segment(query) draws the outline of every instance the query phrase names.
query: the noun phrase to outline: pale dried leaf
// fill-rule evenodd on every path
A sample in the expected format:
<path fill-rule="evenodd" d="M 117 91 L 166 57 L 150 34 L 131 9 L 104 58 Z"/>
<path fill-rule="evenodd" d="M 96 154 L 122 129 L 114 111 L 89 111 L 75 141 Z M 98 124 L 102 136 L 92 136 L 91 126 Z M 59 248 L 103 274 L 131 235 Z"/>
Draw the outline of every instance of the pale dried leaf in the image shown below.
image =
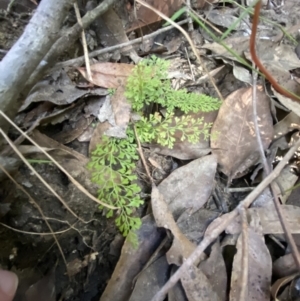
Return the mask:
<path fill-rule="evenodd" d="M 233 29 L 237 31 L 242 30 L 248 30 L 249 28 L 247 17 L 243 19 L 238 21 L 239 18 L 234 15 L 236 15 L 236 11 L 235 9 L 223 7 L 223 9 L 217 9 L 209 10 L 206 14 L 207 17 L 210 22 L 219 26 L 221 26 L 225 28 L 229 28 L 234 22 L 237 22 L 235 28 Z"/>

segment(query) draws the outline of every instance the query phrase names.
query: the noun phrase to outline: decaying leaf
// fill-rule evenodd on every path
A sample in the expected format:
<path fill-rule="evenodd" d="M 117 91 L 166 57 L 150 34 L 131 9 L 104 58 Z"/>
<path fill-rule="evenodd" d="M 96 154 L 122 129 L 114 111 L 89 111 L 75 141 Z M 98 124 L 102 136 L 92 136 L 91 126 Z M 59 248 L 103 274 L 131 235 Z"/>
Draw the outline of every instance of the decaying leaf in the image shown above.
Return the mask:
<path fill-rule="evenodd" d="M 241 176 L 246 172 L 248 168 L 257 163 L 259 159 L 259 154 L 253 119 L 252 102 L 252 88 L 242 88 L 232 93 L 226 98 L 219 111 L 218 116 L 212 128 L 212 134 L 217 137 L 211 141 L 212 152 L 216 155 L 222 172 L 229 176 L 230 180 Z M 272 118 L 270 113 L 269 100 L 263 91 L 263 87 L 257 86 L 257 120 L 264 149 L 267 149 L 273 137 L 273 131 Z"/>

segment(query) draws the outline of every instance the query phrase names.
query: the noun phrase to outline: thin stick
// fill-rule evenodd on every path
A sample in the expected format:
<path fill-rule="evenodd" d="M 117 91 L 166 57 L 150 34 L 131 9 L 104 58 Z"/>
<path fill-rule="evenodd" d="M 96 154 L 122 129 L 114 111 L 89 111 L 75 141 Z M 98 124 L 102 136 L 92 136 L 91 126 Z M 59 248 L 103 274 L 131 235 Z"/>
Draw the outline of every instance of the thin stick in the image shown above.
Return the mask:
<path fill-rule="evenodd" d="M 42 148 L 32 139 L 17 126 L 7 115 L 0 110 L 0 115 L 1 115 L 15 128 L 23 135 L 34 145 L 44 153 L 46 157 L 50 159 L 59 169 L 67 175 L 70 180 L 77 188 L 91 199 L 97 203 L 102 205 L 105 207 L 112 209 L 118 209 L 118 208 L 107 204 L 101 201 L 95 197 L 90 193 L 77 181 L 71 176 L 67 170 L 66 170 L 51 156 Z"/>
<path fill-rule="evenodd" d="M 197 50 L 193 42 L 187 32 L 180 26 L 172 20 L 149 4 L 142 0 L 135 0 L 139 3 L 153 11 L 163 19 L 171 24 L 179 30 L 185 36 L 191 47 L 195 55 L 203 69 L 208 76 L 217 93 L 220 100 L 224 101 L 224 99 L 222 95 L 217 87 L 213 78 L 203 63 L 202 59 L 199 55 Z"/>
<path fill-rule="evenodd" d="M 242 262 L 241 275 L 241 279 L 240 283 L 241 287 L 239 298 L 240 301 L 244 301 L 247 300 L 246 295 L 247 297 L 248 287 L 248 282 L 249 262 L 249 250 L 248 229 L 248 224 L 247 220 L 246 209 L 242 206 L 239 211 L 242 222 L 242 234 L 241 232 L 242 238 Z"/>
<path fill-rule="evenodd" d="M 84 53 L 85 62 L 87 73 L 87 77 L 90 82 L 92 81 L 92 77 L 90 65 L 89 58 L 88 49 L 85 34 L 82 21 L 80 14 L 79 8 L 77 2 L 78 1 L 75 1 L 74 6 L 75 11 L 78 24 L 82 27 L 82 32 L 81 34 L 82 38 L 82 42 Z"/>
<path fill-rule="evenodd" d="M 289 150 L 281 161 L 271 173 L 257 186 L 255 190 L 250 193 L 233 211 L 225 215 L 225 218 L 220 218 L 218 223 L 211 231 L 209 235 L 205 235 L 203 239 L 192 254 L 188 257 L 174 274 L 170 278 L 166 283 L 156 294 L 151 301 L 163 301 L 167 293 L 177 282 L 180 278 L 185 269 L 194 264 L 205 250 L 226 228 L 234 219 L 239 213 L 239 208 L 243 206 L 247 209 L 251 204 L 264 190 L 271 182 L 279 176 L 281 171 L 286 165 L 286 164 L 300 146 L 300 140 L 292 147 Z"/>
<path fill-rule="evenodd" d="M 89 53 L 89 58 L 92 58 L 99 55 L 103 55 L 103 54 L 124 48 L 128 46 L 136 44 L 141 43 L 146 40 L 157 36 L 158 35 L 162 33 L 170 30 L 174 28 L 174 27 L 175 26 L 171 25 L 164 28 L 158 30 L 152 33 L 136 39 L 120 44 L 105 48 L 105 49 L 96 50 L 92 52 Z M 77 66 L 81 65 L 84 61 L 84 56 L 83 56 L 63 62 L 55 64 L 55 66 L 51 70 L 69 66 Z M 188 23 L 188 19 L 186 19 L 179 22 L 178 21 L 178 25 L 182 25 Z"/>

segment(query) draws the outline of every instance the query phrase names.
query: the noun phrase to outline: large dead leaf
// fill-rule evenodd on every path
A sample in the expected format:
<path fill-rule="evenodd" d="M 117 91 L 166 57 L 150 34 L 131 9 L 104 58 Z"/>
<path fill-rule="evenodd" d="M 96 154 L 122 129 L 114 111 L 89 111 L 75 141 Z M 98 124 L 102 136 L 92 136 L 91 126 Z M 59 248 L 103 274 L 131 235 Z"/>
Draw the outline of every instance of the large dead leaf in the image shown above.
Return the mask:
<path fill-rule="evenodd" d="M 100 299 L 100 301 L 110 301 L 114 300 L 119 301 L 127 301 L 131 295 L 133 281 L 134 279 L 142 269 L 147 262 L 157 246 L 158 246 L 162 239 L 162 232 L 158 230 L 152 217 L 149 215 L 142 219 L 142 226 L 137 232 L 139 244 L 137 248 L 134 247 L 132 243 L 127 238 L 123 246 L 120 258 L 117 264 L 113 274 L 105 290 Z"/>
<path fill-rule="evenodd" d="M 212 152 L 217 156 L 221 171 L 227 175 L 231 179 L 242 176 L 247 170 L 251 166 L 259 161 L 259 154 L 253 120 L 252 101 L 252 88 L 242 88 L 230 94 L 225 100 L 221 107 L 217 118 L 212 128 L 212 134 L 217 137 L 211 141 Z M 257 86 L 257 120 L 264 149 L 267 149 L 273 138 L 273 131 L 272 118 L 270 113 L 269 98 L 264 94 L 262 86 Z"/>
<path fill-rule="evenodd" d="M 189 209 L 191 214 L 201 208 L 206 202 L 211 194 L 217 165 L 215 156 L 210 155 L 193 161 L 186 165 L 173 171 L 165 180 L 161 182 L 158 188 L 163 195 L 176 220 L 180 214 L 187 209 Z"/>
<path fill-rule="evenodd" d="M 112 63 L 106 62 L 108 63 L 98 63 L 91 65 L 91 69 L 92 77 L 91 83 L 97 86 L 108 88 L 117 88 L 122 85 L 125 86 L 127 78 L 131 73 L 135 65 L 131 65 L 123 63 Z M 78 67 L 78 69 L 84 78 L 88 80 L 86 69 L 85 67 Z"/>
<path fill-rule="evenodd" d="M 246 284 L 247 290 L 246 300 L 249 301 L 251 300 L 270 301 L 270 288 L 272 272 L 272 260 L 268 249 L 265 244 L 263 236 L 255 231 L 251 226 L 248 229 L 248 242 L 247 242 L 249 250 L 248 255 L 243 251 L 242 234 L 240 236 L 237 243 L 237 252 L 234 258 L 232 275 L 231 276 L 231 280 L 230 301 L 239 301 L 242 282 L 241 281 L 243 256 L 248 256 L 248 280 Z"/>

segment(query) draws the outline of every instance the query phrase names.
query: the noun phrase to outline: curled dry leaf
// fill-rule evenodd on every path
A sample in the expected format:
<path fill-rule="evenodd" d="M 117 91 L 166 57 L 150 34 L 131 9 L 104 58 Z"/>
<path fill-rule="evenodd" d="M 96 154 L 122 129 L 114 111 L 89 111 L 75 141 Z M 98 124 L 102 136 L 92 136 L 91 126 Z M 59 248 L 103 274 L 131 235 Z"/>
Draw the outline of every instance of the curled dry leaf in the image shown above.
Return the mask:
<path fill-rule="evenodd" d="M 252 105 L 252 88 L 242 88 L 230 94 L 225 100 L 221 107 L 217 118 L 212 128 L 212 133 L 216 138 L 211 141 L 212 152 L 216 155 L 221 171 L 231 179 L 242 176 L 252 165 L 257 163 L 260 157 L 254 127 Z M 257 86 L 257 120 L 264 149 L 267 149 L 273 138 L 273 128 L 269 105 L 269 98 L 264 94 L 262 86 Z"/>
<path fill-rule="evenodd" d="M 125 86 L 127 78 L 131 73 L 135 65 L 124 64 L 126 63 L 112 63 L 106 62 L 108 63 L 97 63 L 91 66 L 92 79 L 91 83 L 98 86 L 105 88 L 116 88 L 121 85 Z M 87 72 L 85 67 L 77 67 L 79 71 L 86 80 L 88 80 Z"/>

